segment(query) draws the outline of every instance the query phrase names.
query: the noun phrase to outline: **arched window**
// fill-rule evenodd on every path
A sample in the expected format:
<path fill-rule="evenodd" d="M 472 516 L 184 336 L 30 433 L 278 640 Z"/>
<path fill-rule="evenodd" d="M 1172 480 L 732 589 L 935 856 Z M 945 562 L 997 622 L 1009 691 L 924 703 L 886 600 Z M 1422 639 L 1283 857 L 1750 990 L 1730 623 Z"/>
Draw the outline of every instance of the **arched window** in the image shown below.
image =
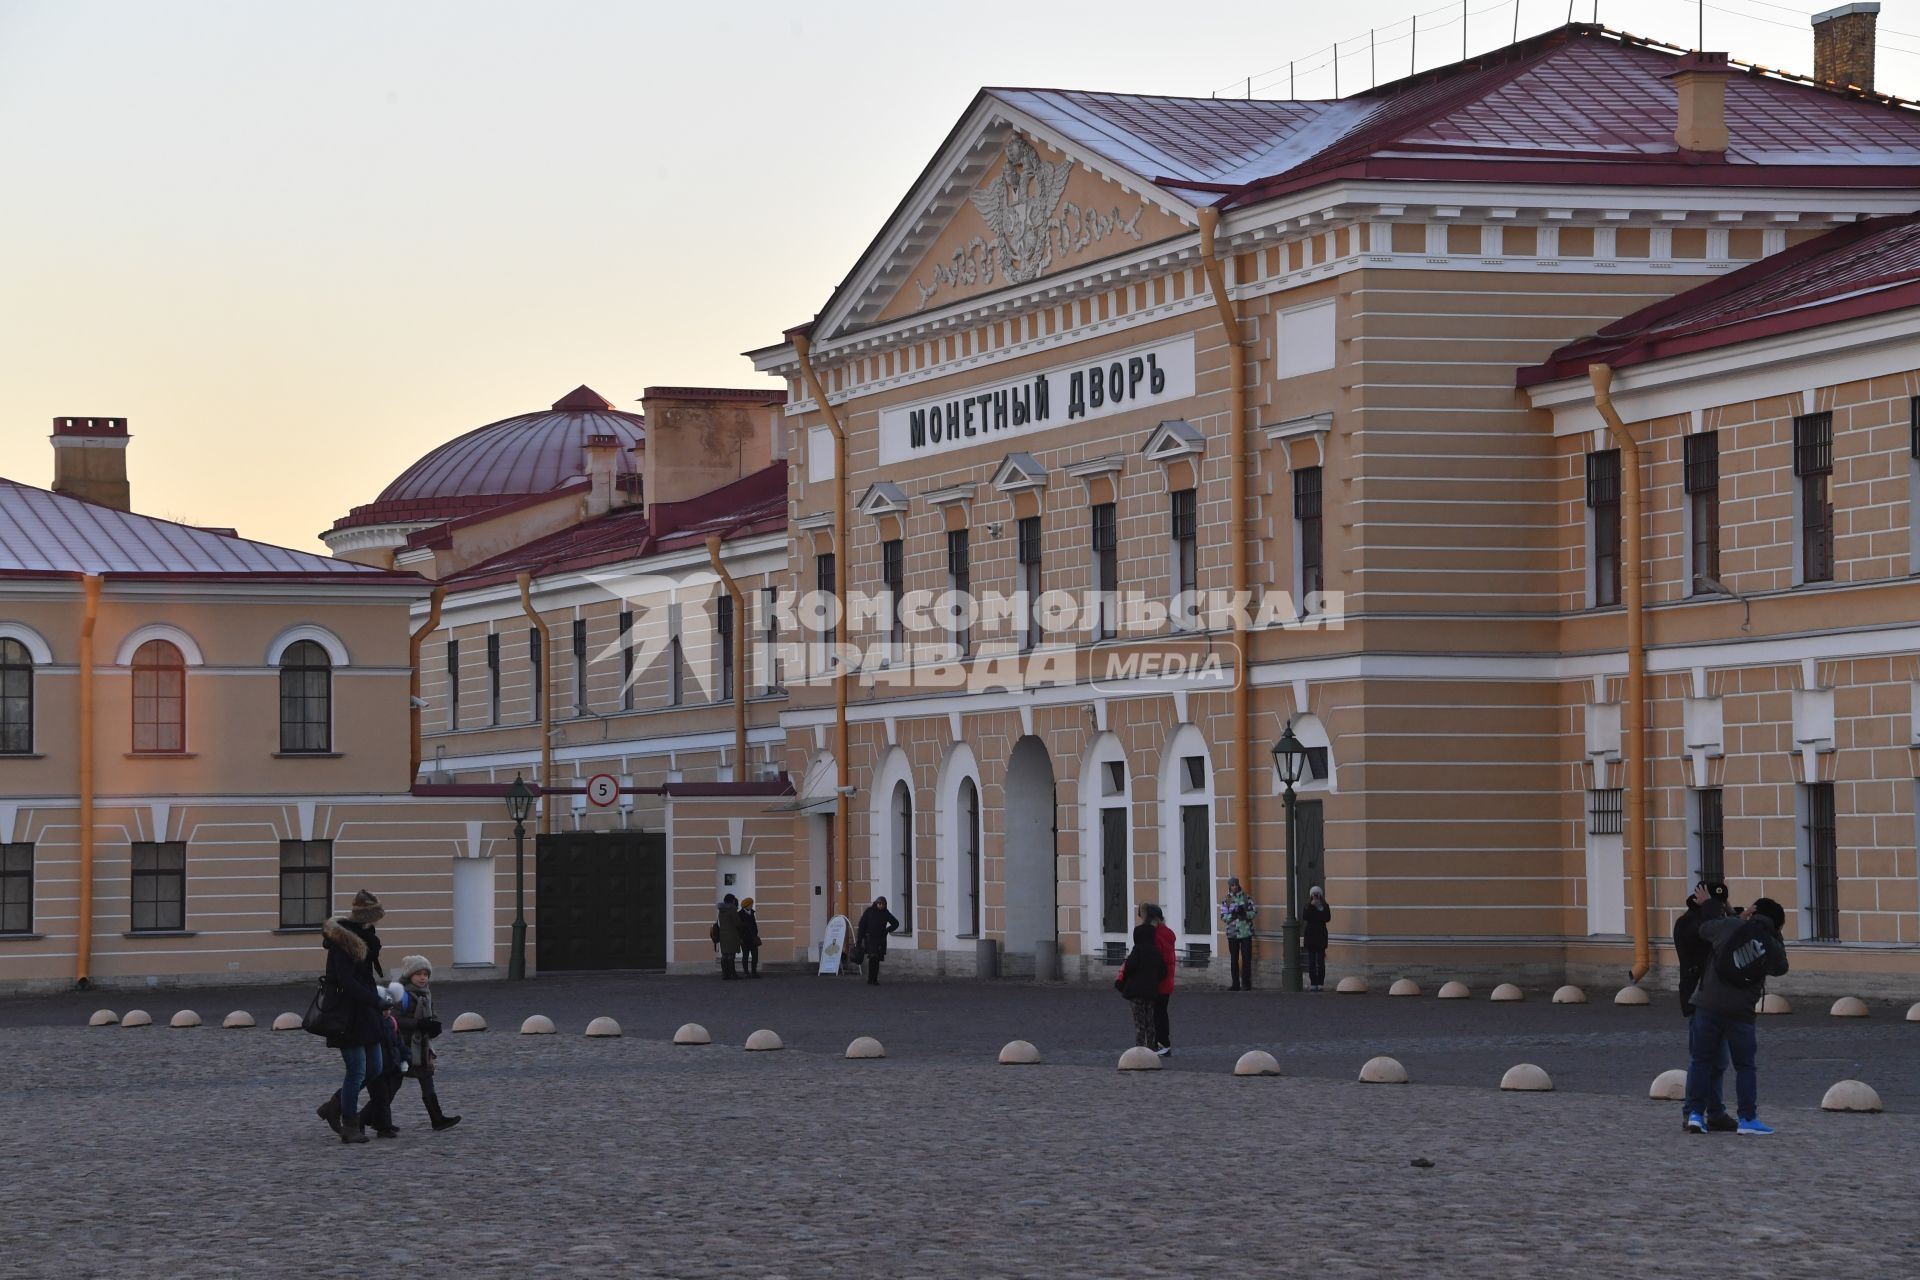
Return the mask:
<path fill-rule="evenodd" d="M 132 746 L 135 753 L 181 753 L 185 751 L 184 727 L 185 709 L 185 664 L 180 650 L 169 641 L 154 639 L 142 643 L 133 655 Z"/>
<path fill-rule="evenodd" d="M 19 640 L 8 638 L 0 640 L 0 754 L 31 754 L 33 750 L 33 666 L 31 654 Z"/>
<path fill-rule="evenodd" d="M 901 921 L 901 933 L 912 933 L 914 917 L 914 891 L 915 871 L 913 853 L 913 819 L 911 793 L 907 782 L 896 782 L 892 798 L 893 841 L 896 860 L 897 902 L 893 903 L 894 913 Z"/>
<path fill-rule="evenodd" d="M 962 780 L 959 794 L 961 863 L 962 873 L 965 878 L 965 931 L 969 936 L 980 937 L 982 928 L 982 869 L 979 792 L 971 778 Z"/>
<path fill-rule="evenodd" d="M 282 655 L 280 667 L 280 752 L 290 754 L 322 754 L 331 752 L 331 660 L 325 649 L 313 640 L 302 640 L 289 646 Z"/>

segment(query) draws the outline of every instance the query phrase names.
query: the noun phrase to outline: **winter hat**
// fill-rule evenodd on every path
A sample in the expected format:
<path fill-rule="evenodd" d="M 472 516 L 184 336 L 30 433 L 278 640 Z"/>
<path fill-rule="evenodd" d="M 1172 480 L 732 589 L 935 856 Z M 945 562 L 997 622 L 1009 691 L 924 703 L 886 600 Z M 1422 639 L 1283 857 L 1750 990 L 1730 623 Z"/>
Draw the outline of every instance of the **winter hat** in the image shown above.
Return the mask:
<path fill-rule="evenodd" d="M 1710 899 L 1725 904 L 1729 899 L 1729 887 L 1723 882 L 1708 882 L 1707 887 Z"/>
<path fill-rule="evenodd" d="M 424 956 L 416 955 L 408 955 L 403 958 L 398 972 L 399 980 L 402 984 L 408 983 L 414 973 L 424 971 L 431 977 L 432 967 L 430 963 Z"/>
<path fill-rule="evenodd" d="M 740 904 L 741 908 L 745 910 L 752 910 L 755 899 L 750 896 L 743 899 Z"/>
<path fill-rule="evenodd" d="M 374 924 L 384 917 L 385 912 L 377 897 L 368 890 L 362 889 L 355 894 L 349 917 L 355 923 L 370 925 Z"/>
<path fill-rule="evenodd" d="M 1785 914 L 1783 907 L 1775 900 L 1764 896 L 1755 900 L 1752 908 L 1755 915 L 1764 917 L 1770 920 L 1778 931 L 1784 928 Z"/>
<path fill-rule="evenodd" d="M 1240 880 L 1236 877 L 1230 877 L 1228 881 L 1228 887 L 1230 891 L 1234 890 L 1238 890 L 1242 888 Z"/>
<path fill-rule="evenodd" d="M 1315 898 L 1323 896 L 1323 892 L 1321 886 L 1313 886 L 1310 890 L 1310 898 Z"/>

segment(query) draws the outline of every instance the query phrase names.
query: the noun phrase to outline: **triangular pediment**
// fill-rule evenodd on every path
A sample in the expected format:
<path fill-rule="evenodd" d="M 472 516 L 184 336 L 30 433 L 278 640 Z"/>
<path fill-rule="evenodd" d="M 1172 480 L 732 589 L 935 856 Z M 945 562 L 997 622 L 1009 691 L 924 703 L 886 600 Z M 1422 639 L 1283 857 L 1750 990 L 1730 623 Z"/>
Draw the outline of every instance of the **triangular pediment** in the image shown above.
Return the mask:
<path fill-rule="evenodd" d="M 862 515 L 873 516 L 905 512 L 908 507 L 908 497 L 898 485 L 888 481 L 879 481 L 870 486 L 856 504 L 856 508 Z"/>
<path fill-rule="evenodd" d="M 959 125 L 823 313 L 815 334 L 833 336 L 940 312 L 971 299 L 1028 286 L 1049 277 L 1072 274 L 1112 258 L 1193 233 L 1196 218 L 1188 200 L 1059 137 L 987 93 Z"/>
<path fill-rule="evenodd" d="M 1142 454 L 1152 460 L 1165 461 L 1194 455 L 1204 452 L 1206 440 L 1203 434 L 1183 418 L 1160 422 L 1149 435 L 1141 450 Z"/>
<path fill-rule="evenodd" d="M 1026 489 L 1045 487 L 1047 474 L 1045 467 L 1028 453 L 1022 452 L 1008 453 L 996 470 L 991 482 L 996 489 L 1003 493 Z"/>

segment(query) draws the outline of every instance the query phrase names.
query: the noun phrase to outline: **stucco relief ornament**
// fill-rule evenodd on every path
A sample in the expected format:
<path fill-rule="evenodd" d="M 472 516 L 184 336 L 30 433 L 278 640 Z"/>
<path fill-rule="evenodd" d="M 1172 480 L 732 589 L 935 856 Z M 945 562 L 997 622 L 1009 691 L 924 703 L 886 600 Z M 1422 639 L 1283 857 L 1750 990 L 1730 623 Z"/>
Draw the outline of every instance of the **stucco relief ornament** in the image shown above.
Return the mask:
<path fill-rule="evenodd" d="M 971 200 L 995 235 L 994 246 L 1001 269 L 1010 283 L 1024 283 L 1040 277 L 1051 263 L 1053 254 L 1052 219 L 1063 195 L 1074 160 L 1047 163 L 1024 137 L 1016 134 L 1007 143 L 999 181 L 972 193 Z"/>

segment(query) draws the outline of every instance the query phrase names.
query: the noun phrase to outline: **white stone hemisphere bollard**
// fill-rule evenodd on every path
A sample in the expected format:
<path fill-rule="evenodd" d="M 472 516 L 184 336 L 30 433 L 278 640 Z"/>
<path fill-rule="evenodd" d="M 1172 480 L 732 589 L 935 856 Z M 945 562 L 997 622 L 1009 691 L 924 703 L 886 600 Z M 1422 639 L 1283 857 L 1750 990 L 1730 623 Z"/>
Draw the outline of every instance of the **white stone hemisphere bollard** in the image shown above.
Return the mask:
<path fill-rule="evenodd" d="M 597 1017 L 590 1022 L 586 1028 L 585 1035 L 592 1038 L 620 1038 L 623 1033 L 619 1023 L 611 1017 Z"/>
<path fill-rule="evenodd" d="M 1637 1006 L 1645 1006 L 1650 1004 L 1650 998 L 1645 990 L 1636 984 L 1629 984 L 1618 992 L 1613 1000 L 1616 1005 Z"/>
<path fill-rule="evenodd" d="M 1499 1087 L 1504 1091 L 1552 1091 L 1553 1085 L 1549 1076 L 1543 1069 L 1533 1064 L 1522 1063 L 1510 1068 L 1503 1076 Z"/>
<path fill-rule="evenodd" d="M 1393 982 L 1389 988 L 1388 995 L 1395 997 L 1417 997 L 1421 995 L 1421 988 L 1417 982 L 1408 978 L 1402 978 Z"/>
<path fill-rule="evenodd" d="M 744 1046 L 747 1051 L 759 1052 L 780 1050 L 784 1048 L 782 1039 L 772 1030 L 762 1029 L 754 1031 L 747 1039 Z"/>
<path fill-rule="evenodd" d="M 1793 1011 L 1790 1003 L 1785 997 L 1770 993 L 1763 996 L 1754 1009 L 1757 1014 L 1768 1015 L 1790 1015 Z"/>
<path fill-rule="evenodd" d="M 114 1011 L 107 1009 L 101 1009 L 90 1015 L 89 1026 L 95 1027 L 116 1025 L 120 1022 L 120 1018 Z"/>
<path fill-rule="evenodd" d="M 302 1028 L 303 1022 L 301 1015 L 291 1012 L 285 1012 L 275 1017 L 272 1026 L 273 1031 L 281 1031 L 298 1030 Z"/>
<path fill-rule="evenodd" d="M 1023 1040 L 1014 1040 L 1005 1045 L 999 1053 L 998 1062 L 1002 1065 L 1039 1065 L 1042 1061 L 1041 1054 L 1033 1043 Z"/>
<path fill-rule="evenodd" d="M 1912 1022 L 1920 1022 L 1920 1003 L 1916 1003 L 1909 1008 L 1906 1016 L 1906 1020 Z"/>
<path fill-rule="evenodd" d="M 849 1059 L 876 1059 L 885 1057 L 885 1052 L 881 1042 L 870 1036 L 861 1036 L 852 1041 L 846 1050 L 845 1057 Z"/>
<path fill-rule="evenodd" d="M 151 1025 L 153 1019 L 146 1011 L 137 1009 L 128 1011 L 120 1021 L 123 1028 L 143 1027 Z"/>
<path fill-rule="evenodd" d="M 456 1017 L 451 1029 L 455 1033 L 467 1033 L 484 1031 L 488 1029 L 486 1021 L 481 1015 L 475 1012 L 464 1012 Z"/>
<path fill-rule="evenodd" d="M 1376 1056 L 1368 1061 L 1361 1070 L 1359 1077 L 1360 1082 L 1378 1084 L 1403 1084 L 1409 1082 L 1409 1076 L 1402 1064 L 1392 1057 L 1384 1056 Z"/>
<path fill-rule="evenodd" d="M 1471 989 L 1464 983 L 1457 981 L 1449 981 L 1442 986 L 1437 994 L 1437 998 L 1447 1000 L 1471 998 Z"/>
<path fill-rule="evenodd" d="M 225 1029 L 241 1029 L 254 1027 L 257 1023 L 250 1013 L 243 1011 L 233 1011 L 224 1017 L 222 1025 Z"/>
<path fill-rule="evenodd" d="M 1509 983 L 1503 983 L 1496 986 L 1489 997 L 1492 1002 L 1513 1002 L 1524 1001 L 1525 997 L 1524 991 L 1516 985 Z"/>
<path fill-rule="evenodd" d="M 1572 985 L 1563 985 L 1554 992 L 1551 1002 L 1555 1004 L 1584 1004 L 1588 1002 L 1585 992 L 1580 987 Z"/>
<path fill-rule="evenodd" d="M 1118 1060 L 1118 1069 L 1122 1071 L 1156 1071 L 1162 1069 L 1162 1061 L 1154 1051 L 1143 1046 L 1136 1045 L 1125 1050 Z"/>
<path fill-rule="evenodd" d="M 1685 1101 L 1687 1070 L 1683 1069 L 1670 1069 L 1659 1074 L 1653 1081 L 1648 1093 L 1649 1099 L 1661 1101 Z"/>
<path fill-rule="evenodd" d="M 1277 1076 L 1281 1074 L 1277 1061 L 1272 1054 L 1261 1050 L 1250 1050 L 1240 1056 L 1235 1065 L 1233 1072 L 1235 1076 Z"/>
<path fill-rule="evenodd" d="M 1821 1106 L 1824 1111 L 1881 1112 L 1884 1108 L 1876 1091 L 1862 1081 L 1848 1079 L 1837 1082 L 1824 1095 Z"/>
<path fill-rule="evenodd" d="M 170 1021 L 170 1026 L 174 1028 L 192 1028 L 202 1026 L 202 1018 L 193 1010 L 180 1010 L 173 1015 Z"/>
<path fill-rule="evenodd" d="M 536 1014 L 529 1017 L 523 1021 L 520 1030 L 521 1035 L 549 1035 L 556 1034 L 557 1029 L 551 1019 L 543 1015 Z"/>
<path fill-rule="evenodd" d="M 1368 985 L 1365 978 L 1357 975 L 1349 975 L 1340 979 L 1335 988 L 1337 994 L 1366 994 L 1368 990 Z"/>
<path fill-rule="evenodd" d="M 1830 1010 L 1830 1016 L 1845 1018 L 1864 1018 L 1869 1016 L 1868 1006 L 1859 998 L 1851 996 L 1844 996 L 1835 1001 Z"/>
<path fill-rule="evenodd" d="M 687 1023 L 678 1028 L 673 1037 L 673 1043 L 677 1045 L 708 1045 L 713 1042 L 706 1028 L 697 1023 Z"/>

